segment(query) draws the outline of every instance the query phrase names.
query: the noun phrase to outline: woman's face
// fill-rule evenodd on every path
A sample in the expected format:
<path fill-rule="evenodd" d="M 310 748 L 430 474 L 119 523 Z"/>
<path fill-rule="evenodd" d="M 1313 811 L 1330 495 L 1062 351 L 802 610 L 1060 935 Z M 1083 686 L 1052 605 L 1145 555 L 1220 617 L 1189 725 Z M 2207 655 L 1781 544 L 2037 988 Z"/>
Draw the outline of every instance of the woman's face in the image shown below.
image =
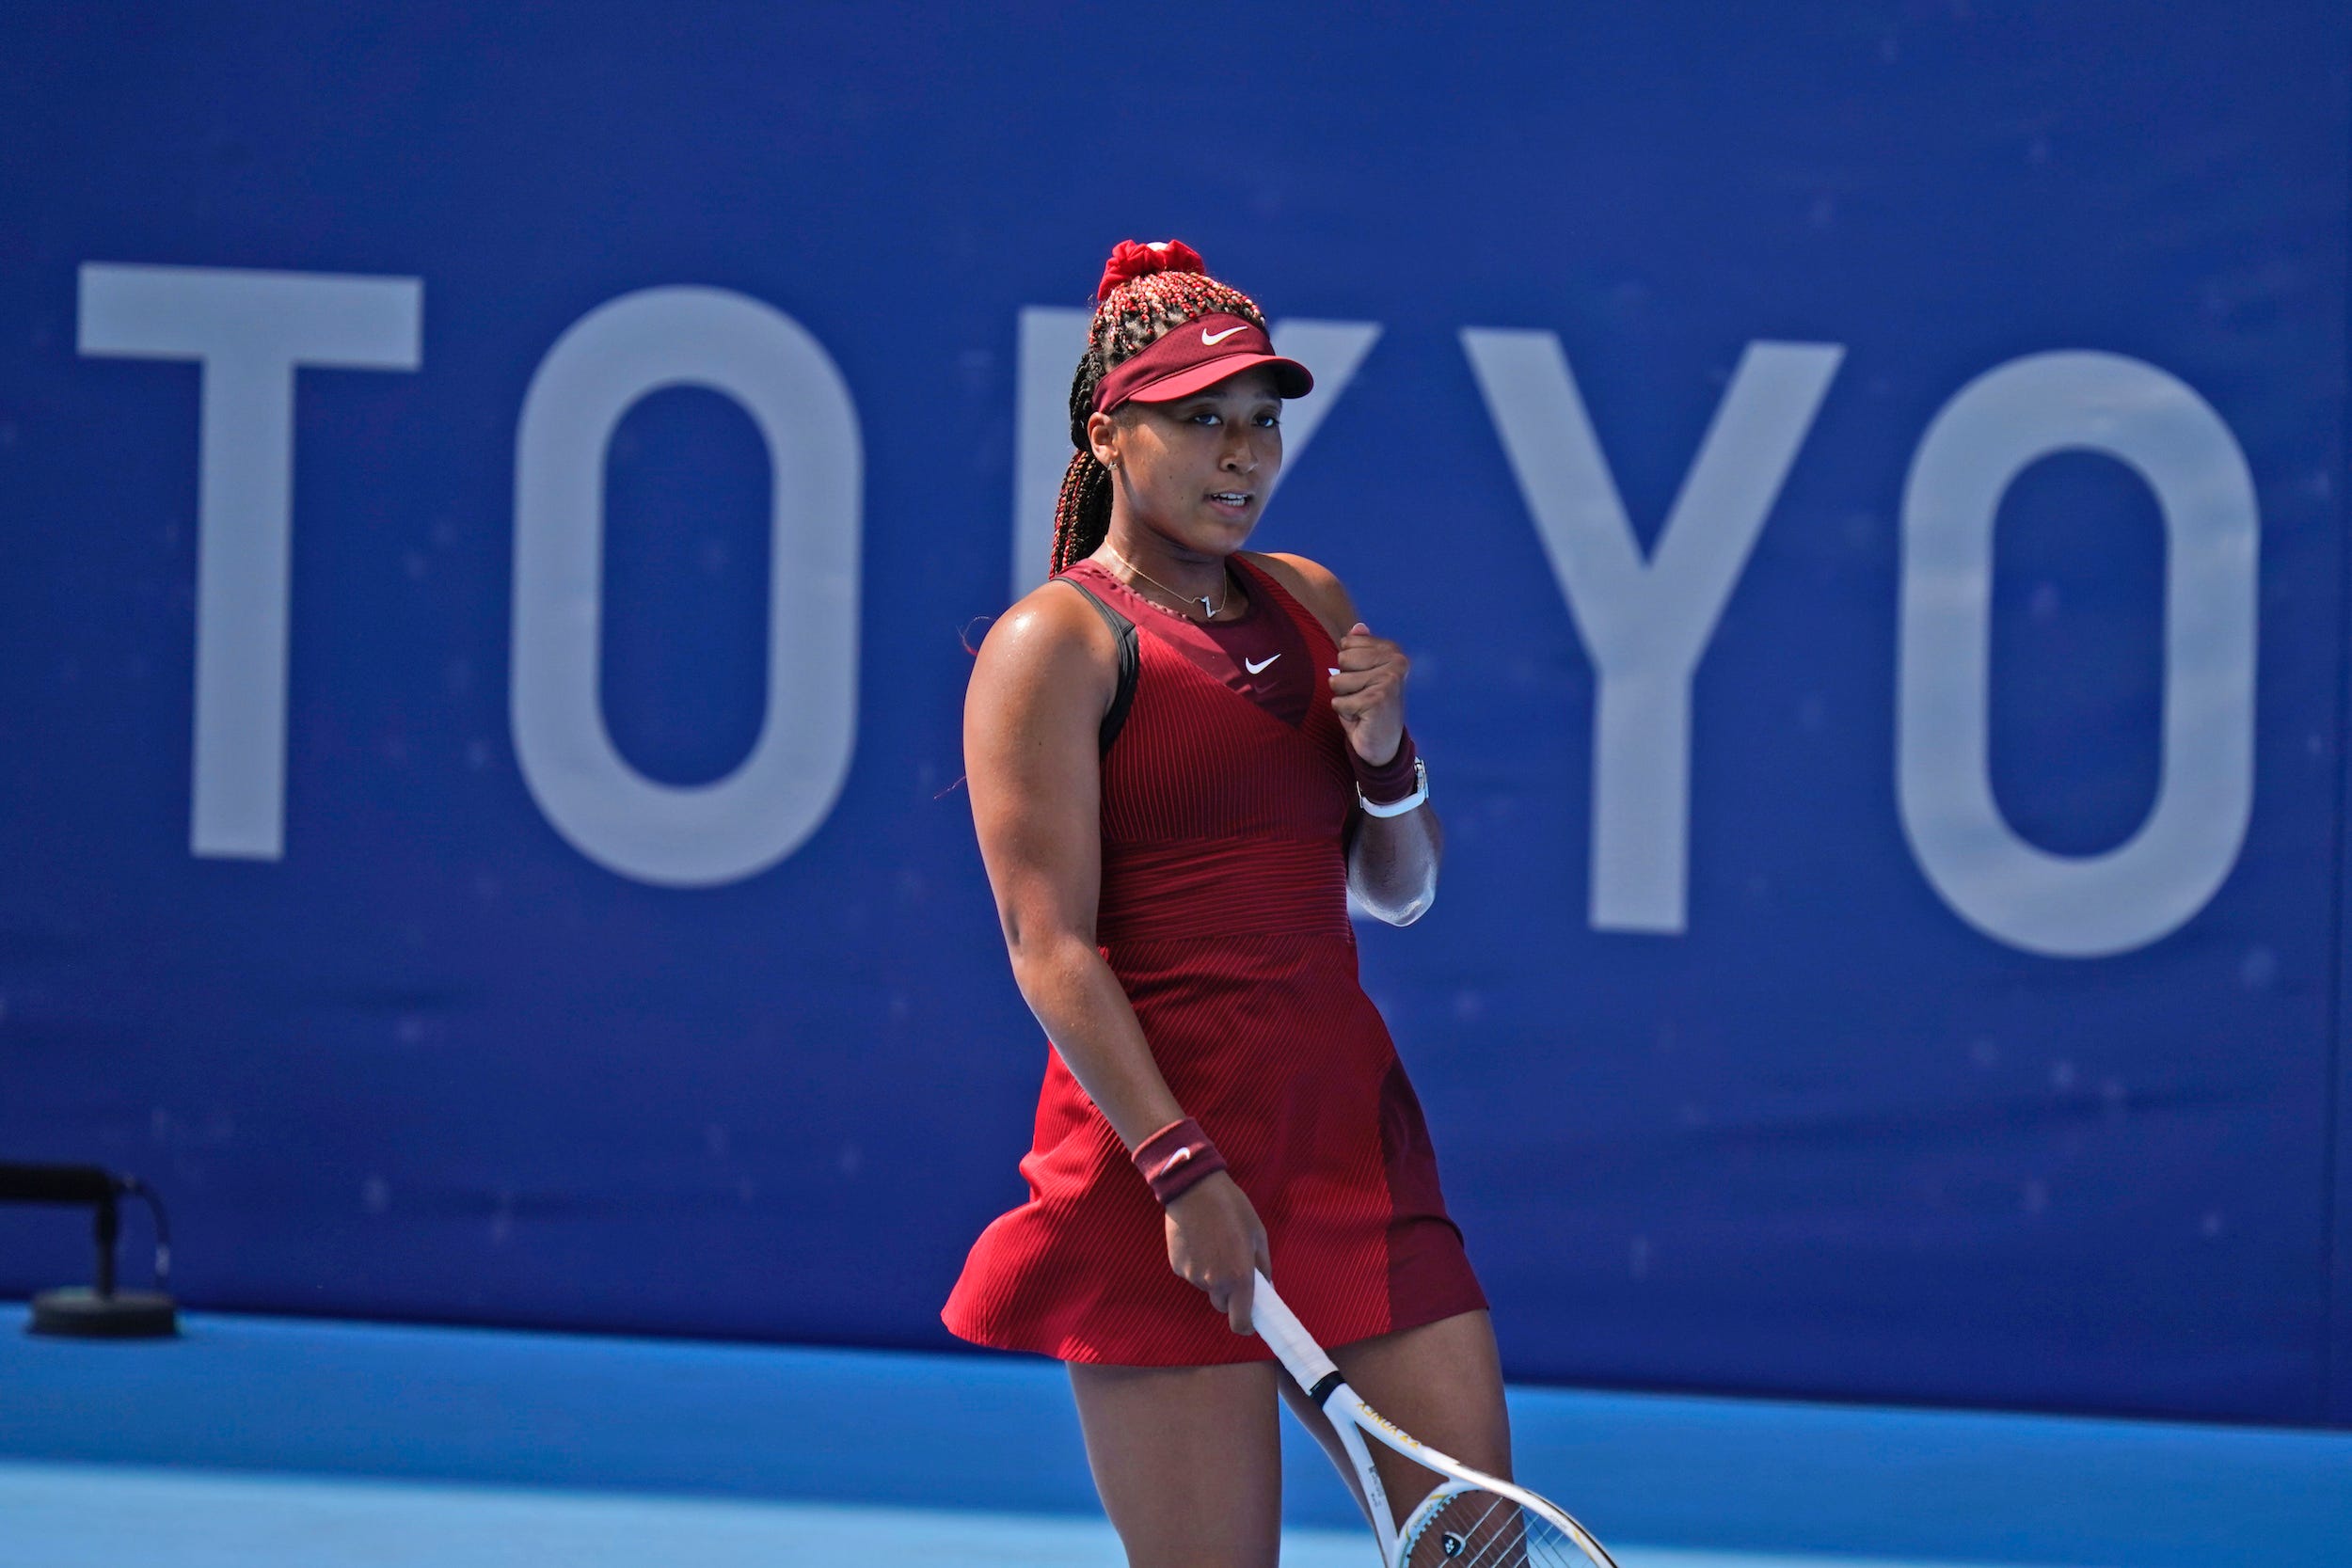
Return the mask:
<path fill-rule="evenodd" d="M 1240 548 L 1253 529 L 1282 460 L 1280 404 L 1272 372 L 1259 368 L 1235 374 L 1188 397 L 1168 403 L 1129 403 L 1112 416 L 1096 415 L 1089 427 L 1096 455 L 1114 468 L 1116 500 L 1130 521 L 1161 536 L 1180 553 L 1221 557 Z"/>

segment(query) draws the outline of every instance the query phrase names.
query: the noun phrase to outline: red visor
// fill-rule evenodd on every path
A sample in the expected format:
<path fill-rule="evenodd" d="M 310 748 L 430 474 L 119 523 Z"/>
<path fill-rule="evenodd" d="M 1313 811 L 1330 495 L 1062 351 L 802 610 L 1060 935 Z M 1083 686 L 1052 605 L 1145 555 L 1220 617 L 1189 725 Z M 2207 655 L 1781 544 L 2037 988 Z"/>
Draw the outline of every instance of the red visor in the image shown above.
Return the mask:
<path fill-rule="evenodd" d="M 1288 400 L 1305 396 L 1313 387 L 1312 375 L 1299 362 L 1277 356 L 1265 332 L 1240 316 L 1221 313 L 1205 316 L 1170 330 L 1105 375 L 1098 387 L 1094 409 L 1107 413 L 1128 401 L 1161 403 L 1186 397 L 1240 372 L 1264 365 L 1274 372 L 1277 394 Z"/>

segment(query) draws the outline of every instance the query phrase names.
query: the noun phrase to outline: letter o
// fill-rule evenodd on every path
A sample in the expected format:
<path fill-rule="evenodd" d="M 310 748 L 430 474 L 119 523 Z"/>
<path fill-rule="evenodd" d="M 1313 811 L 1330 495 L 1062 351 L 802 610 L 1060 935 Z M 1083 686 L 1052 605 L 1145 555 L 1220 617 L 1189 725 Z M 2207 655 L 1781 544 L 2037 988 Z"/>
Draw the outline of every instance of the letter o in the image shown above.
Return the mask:
<path fill-rule="evenodd" d="M 754 876 L 797 849 L 828 816 L 847 776 L 855 734 L 862 515 L 862 451 L 853 403 L 836 366 L 815 338 L 787 315 L 744 295 L 708 288 L 666 287 L 628 293 L 595 309 L 560 336 L 536 371 L 524 401 L 517 436 L 510 716 L 519 763 L 530 792 L 555 829 L 586 857 L 635 881 L 675 887 L 712 887 Z M 620 756 L 605 723 L 599 701 L 605 451 L 617 422 L 641 398 L 675 385 L 708 388 L 739 403 L 761 432 L 771 466 L 771 561 L 765 714 L 748 757 L 724 779 L 679 787 L 647 779 Z"/>
<path fill-rule="evenodd" d="M 2156 942 L 2192 918 L 2222 885 L 2242 847 L 2252 805 L 2259 552 L 2259 506 L 2244 454 L 2221 417 L 2184 382 L 2145 362 L 2106 353 L 2058 351 L 2013 359 L 1971 381 L 1934 417 L 1915 455 L 1905 488 L 1898 719 L 1899 794 L 1903 829 L 1921 868 L 1941 897 L 1969 924 L 2004 943 L 2049 956 L 2092 958 Z M 2017 836 L 1999 814 L 1990 778 L 1989 685 L 1994 539 L 1998 502 L 2031 463 L 2063 450 L 2090 450 L 2129 465 L 2154 492 L 2167 533 L 2161 768 L 2155 804 L 2130 840 L 2109 851 L 2081 858 L 2050 854 Z"/>

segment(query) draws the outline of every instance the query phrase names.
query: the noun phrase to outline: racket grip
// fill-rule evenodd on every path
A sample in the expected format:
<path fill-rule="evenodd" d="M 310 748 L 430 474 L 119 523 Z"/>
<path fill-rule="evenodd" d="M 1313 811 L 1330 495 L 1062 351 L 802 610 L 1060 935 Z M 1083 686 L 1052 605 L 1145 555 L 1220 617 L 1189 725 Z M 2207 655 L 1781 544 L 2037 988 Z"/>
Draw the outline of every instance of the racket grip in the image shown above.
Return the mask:
<path fill-rule="evenodd" d="M 1254 1329 L 1301 1387 L 1311 1390 L 1324 1379 L 1336 1373 L 1336 1366 L 1283 1302 L 1262 1272 L 1255 1275 L 1252 1317 Z"/>

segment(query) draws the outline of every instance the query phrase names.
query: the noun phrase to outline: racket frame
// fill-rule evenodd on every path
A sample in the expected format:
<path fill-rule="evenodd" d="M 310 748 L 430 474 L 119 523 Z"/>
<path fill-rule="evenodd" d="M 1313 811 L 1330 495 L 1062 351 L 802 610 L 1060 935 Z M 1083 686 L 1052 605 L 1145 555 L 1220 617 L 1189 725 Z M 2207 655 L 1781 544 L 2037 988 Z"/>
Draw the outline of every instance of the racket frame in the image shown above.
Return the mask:
<path fill-rule="evenodd" d="M 1572 1517 L 1550 1501 L 1512 1482 L 1484 1473 L 1425 1445 L 1384 1418 L 1347 1384 L 1333 1362 L 1260 1272 L 1254 1278 L 1253 1327 L 1292 1377 L 1324 1411 L 1354 1463 L 1366 1500 L 1384 1565 L 1401 1568 L 1404 1549 L 1413 1537 L 1406 1529 L 1457 1491 L 1474 1488 L 1492 1492 L 1562 1528 L 1600 1568 L 1617 1568 L 1608 1552 Z M 1448 1479 L 1402 1523 L 1396 1522 L 1363 1436 L 1367 1434 L 1409 1460 Z"/>

